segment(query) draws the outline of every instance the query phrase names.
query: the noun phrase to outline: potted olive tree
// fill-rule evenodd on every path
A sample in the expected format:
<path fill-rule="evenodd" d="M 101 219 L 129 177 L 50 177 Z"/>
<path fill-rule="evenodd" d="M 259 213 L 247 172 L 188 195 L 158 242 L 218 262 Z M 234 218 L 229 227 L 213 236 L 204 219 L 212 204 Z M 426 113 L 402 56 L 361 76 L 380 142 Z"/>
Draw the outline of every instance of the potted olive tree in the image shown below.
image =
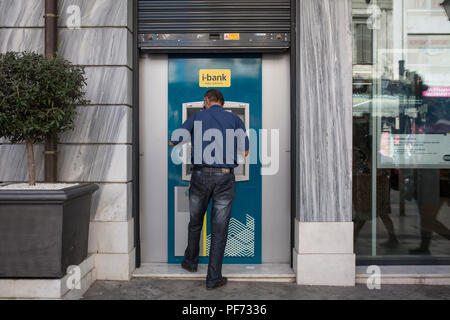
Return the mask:
<path fill-rule="evenodd" d="M 87 256 L 91 200 L 92 195 L 99 187 L 94 184 L 56 184 L 36 183 L 36 177 L 34 145 L 42 142 L 48 137 L 57 135 L 73 128 L 76 115 L 76 107 L 89 103 L 84 98 L 84 88 L 86 84 L 84 67 L 74 65 L 60 57 L 48 59 L 37 53 L 27 52 L 21 53 L 9 52 L 0 55 L 0 136 L 13 144 L 25 144 L 28 162 L 28 183 L 9 183 L 0 184 L 0 278 L 62 278 L 66 273 L 67 267 L 80 264 Z"/>

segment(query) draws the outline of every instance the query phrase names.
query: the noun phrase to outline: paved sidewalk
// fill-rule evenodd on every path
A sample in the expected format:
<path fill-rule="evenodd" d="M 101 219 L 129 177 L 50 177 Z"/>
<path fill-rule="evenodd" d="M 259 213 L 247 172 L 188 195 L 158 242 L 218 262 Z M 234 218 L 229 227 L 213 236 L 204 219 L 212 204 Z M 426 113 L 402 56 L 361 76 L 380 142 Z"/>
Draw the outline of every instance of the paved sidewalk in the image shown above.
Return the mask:
<path fill-rule="evenodd" d="M 408 300 L 426 300 L 431 299 L 450 300 L 450 286 L 389 285 L 382 285 L 381 290 L 370 290 L 364 285 L 346 288 L 336 287 L 312 287 L 298 286 L 294 283 L 241 282 L 230 282 L 224 287 L 212 291 L 206 290 L 204 281 L 184 280 L 171 280 L 148 278 L 135 278 L 128 282 L 106 281 L 97 281 L 84 295 L 84 300 L 215 300 L 324 300 L 335 299 L 339 300 L 354 299 L 358 300 L 371 299 L 389 300 L 393 299 Z"/>

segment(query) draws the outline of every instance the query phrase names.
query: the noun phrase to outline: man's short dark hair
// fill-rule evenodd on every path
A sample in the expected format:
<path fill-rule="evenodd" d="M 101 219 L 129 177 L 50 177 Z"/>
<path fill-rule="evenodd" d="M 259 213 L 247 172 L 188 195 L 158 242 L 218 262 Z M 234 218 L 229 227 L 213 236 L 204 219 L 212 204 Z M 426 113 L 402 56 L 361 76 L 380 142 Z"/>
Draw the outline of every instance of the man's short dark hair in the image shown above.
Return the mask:
<path fill-rule="evenodd" d="M 216 102 L 221 104 L 222 106 L 226 103 L 225 102 L 223 95 L 219 90 L 213 89 L 211 90 L 210 90 L 203 96 L 212 102 Z"/>

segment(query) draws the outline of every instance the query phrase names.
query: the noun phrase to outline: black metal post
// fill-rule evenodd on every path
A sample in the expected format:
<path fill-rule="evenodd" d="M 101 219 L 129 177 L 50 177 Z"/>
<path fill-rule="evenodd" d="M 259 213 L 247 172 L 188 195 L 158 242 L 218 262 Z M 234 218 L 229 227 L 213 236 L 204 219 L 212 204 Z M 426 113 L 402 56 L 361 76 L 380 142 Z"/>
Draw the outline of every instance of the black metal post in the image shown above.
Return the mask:
<path fill-rule="evenodd" d="M 297 152 L 297 115 L 298 117 L 297 108 L 297 49 L 297 17 L 296 10 L 297 0 L 291 0 L 291 35 L 290 58 L 290 65 L 291 73 L 290 77 L 291 83 L 290 85 L 291 89 L 291 145 L 291 219 L 290 223 L 291 229 L 290 231 L 291 235 L 290 239 L 291 243 L 291 267 L 293 267 L 293 249 L 295 246 L 295 224 L 298 208 L 297 204 L 298 192 L 297 185 L 298 178 L 297 165 L 298 161 Z"/>
<path fill-rule="evenodd" d="M 141 256 L 140 233 L 140 155 L 140 139 L 139 135 L 140 131 L 139 126 L 139 59 L 138 36 L 138 0 L 134 0 L 133 3 L 133 92 L 133 136 L 132 140 L 133 146 L 133 163 L 132 176 L 133 180 L 132 185 L 132 215 L 134 219 L 134 241 L 136 261 L 135 262 L 138 269 L 141 265 Z"/>

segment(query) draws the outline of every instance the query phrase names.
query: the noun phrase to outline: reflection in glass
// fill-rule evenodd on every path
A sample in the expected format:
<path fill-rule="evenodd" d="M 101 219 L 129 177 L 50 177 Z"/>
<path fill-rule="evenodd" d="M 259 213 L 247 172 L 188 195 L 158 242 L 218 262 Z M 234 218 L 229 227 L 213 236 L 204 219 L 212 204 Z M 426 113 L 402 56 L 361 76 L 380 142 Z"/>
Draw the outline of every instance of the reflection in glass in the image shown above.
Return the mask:
<path fill-rule="evenodd" d="M 377 1 L 353 0 L 353 30 L 354 34 L 353 51 L 353 124 L 354 133 L 353 160 L 353 218 L 355 225 L 355 251 L 358 256 L 389 257 L 415 257 L 420 260 L 436 258 L 450 258 L 450 53 L 450 23 L 442 7 L 435 0 L 391 0 Z"/>

